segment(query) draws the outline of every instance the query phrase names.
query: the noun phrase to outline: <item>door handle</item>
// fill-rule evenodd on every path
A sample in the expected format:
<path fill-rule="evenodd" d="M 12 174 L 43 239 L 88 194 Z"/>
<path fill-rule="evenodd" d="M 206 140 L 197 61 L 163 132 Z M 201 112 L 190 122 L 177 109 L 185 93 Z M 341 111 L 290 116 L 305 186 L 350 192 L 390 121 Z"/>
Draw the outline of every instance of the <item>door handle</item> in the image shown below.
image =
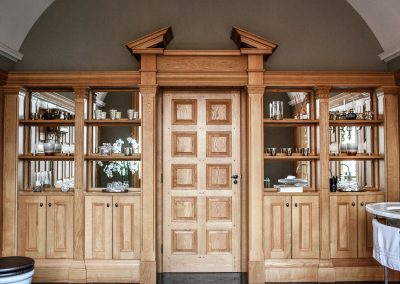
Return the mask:
<path fill-rule="evenodd" d="M 52 203 L 48 203 L 48 207 L 51 207 L 52 205 Z"/>
<path fill-rule="evenodd" d="M 238 179 L 239 177 L 236 173 L 234 176 L 233 174 L 231 178 L 233 179 L 233 184 L 237 184 L 238 183 Z"/>
<path fill-rule="evenodd" d="M 118 207 L 118 203 L 115 203 L 115 207 Z"/>

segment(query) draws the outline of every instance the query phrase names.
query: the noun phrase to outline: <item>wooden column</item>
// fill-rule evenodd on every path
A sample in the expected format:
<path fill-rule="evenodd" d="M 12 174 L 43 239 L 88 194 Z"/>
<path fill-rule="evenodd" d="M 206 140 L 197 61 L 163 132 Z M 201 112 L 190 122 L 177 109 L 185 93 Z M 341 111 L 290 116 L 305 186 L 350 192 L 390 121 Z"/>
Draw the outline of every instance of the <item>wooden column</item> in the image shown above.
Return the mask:
<path fill-rule="evenodd" d="M 141 217 L 141 256 L 140 275 L 141 283 L 156 283 L 156 246 L 155 242 L 156 220 L 156 139 L 156 100 L 157 86 L 149 86 L 140 85 L 140 93 L 142 97 L 142 172 Z"/>
<path fill-rule="evenodd" d="M 7 77 L 7 73 L 2 71 L 0 71 L 0 123 L 0 149 L 4 148 L 4 116 L 4 100 L 3 87 L 6 83 Z M 4 163 L 3 156 L 3 151 L 0 151 L 0 193 L 4 192 L 3 191 L 3 167 Z M 3 212 L 3 197 L 1 193 L 0 195 L 0 231 L 3 232 L 3 224 L 2 220 Z M 2 234 L 0 234 L 0 247 L 2 247 Z M 0 255 L 1 257 L 1 253 L 0 251 Z"/>
<path fill-rule="evenodd" d="M 141 250 L 140 281 L 142 283 L 151 284 L 156 283 L 156 164 L 156 138 L 157 134 L 156 121 L 156 96 L 157 92 L 156 77 L 156 54 L 143 54 L 141 58 L 141 77 L 140 94 L 142 97 L 142 139 L 141 143 L 142 159 L 142 176 L 141 211 Z"/>
<path fill-rule="evenodd" d="M 400 95 L 400 87 L 385 87 L 381 89 L 384 94 L 384 105 L 385 149 L 385 185 L 387 201 L 392 202 L 398 202 L 400 197 L 399 166 L 399 125 L 398 118 L 399 120 L 398 107 L 398 95 Z"/>
<path fill-rule="evenodd" d="M 74 186 L 74 260 L 71 264 L 69 271 L 69 281 L 72 283 L 80 283 L 86 281 L 86 268 L 84 260 L 84 201 L 85 181 L 84 158 L 84 147 L 85 139 L 84 128 L 85 98 L 87 98 L 89 87 L 74 87 L 75 103 L 75 122 L 74 126 L 75 130 L 75 140 L 74 165 L 75 169 Z"/>
<path fill-rule="evenodd" d="M 330 259 L 330 215 L 329 203 L 330 205 L 329 194 L 330 190 L 329 181 L 330 176 L 329 171 L 329 114 L 329 95 L 331 87 L 325 86 L 320 86 L 317 91 L 319 98 L 319 124 L 320 146 L 320 222 L 320 262 L 318 272 L 318 281 L 323 282 L 334 282 L 335 277 L 333 265 Z"/>
<path fill-rule="evenodd" d="M 249 235 L 248 239 L 249 245 L 249 254 L 248 277 L 249 283 L 265 283 L 265 277 L 264 251 L 263 244 L 263 182 L 264 173 L 263 146 L 263 102 L 264 86 L 247 86 L 248 94 L 248 144 L 249 150 L 248 150 L 249 194 Z"/>
<path fill-rule="evenodd" d="M 3 90 L 4 96 L 4 133 L 7 133 L 7 139 L 4 139 L 4 148 L 3 155 L 4 159 L 8 163 L 4 163 L 3 172 L 3 231 L 2 255 L 4 256 L 17 255 L 17 201 L 18 157 L 18 122 L 19 118 L 18 114 L 19 110 L 19 93 L 21 89 L 20 87 L 9 87 L 5 86 Z"/>

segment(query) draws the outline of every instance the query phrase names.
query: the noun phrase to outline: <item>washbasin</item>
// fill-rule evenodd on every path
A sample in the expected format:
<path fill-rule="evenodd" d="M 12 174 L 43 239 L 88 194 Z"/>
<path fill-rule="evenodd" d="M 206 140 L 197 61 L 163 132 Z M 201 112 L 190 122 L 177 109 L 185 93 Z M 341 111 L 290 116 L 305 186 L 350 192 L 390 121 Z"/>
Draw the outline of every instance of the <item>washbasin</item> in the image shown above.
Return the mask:
<path fill-rule="evenodd" d="M 392 219 L 399 219 L 400 221 L 400 202 L 384 202 L 380 203 L 375 203 L 367 204 L 366 207 L 367 212 L 368 212 L 375 215 L 384 217 Z"/>

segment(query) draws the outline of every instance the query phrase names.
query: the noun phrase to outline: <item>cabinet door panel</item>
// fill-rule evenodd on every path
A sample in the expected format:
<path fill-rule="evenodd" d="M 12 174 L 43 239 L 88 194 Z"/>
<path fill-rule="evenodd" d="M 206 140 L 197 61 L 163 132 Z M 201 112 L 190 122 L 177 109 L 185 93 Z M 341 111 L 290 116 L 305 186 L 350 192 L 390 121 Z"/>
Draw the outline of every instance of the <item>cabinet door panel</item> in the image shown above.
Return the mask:
<path fill-rule="evenodd" d="M 18 255 L 36 258 L 45 258 L 46 234 L 46 196 L 19 196 L 18 213 Z"/>
<path fill-rule="evenodd" d="M 113 259 L 140 259 L 140 196 L 122 196 L 124 197 L 114 196 L 113 201 Z"/>
<path fill-rule="evenodd" d="M 357 257 L 357 208 L 356 206 L 357 200 L 356 196 L 330 196 L 330 210 L 331 222 L 330 226 L 331 246 L 331 258 L 353 258 Z"/>
<path fill-rule="evenodd" d="M 358 196 L 358 257 L 372 257 L 373 243 L 373 232 L 372 223 L 373 215 L 368 213 L 365 208 L 366 205 L 370 203 L 380 202 L 384 202 L 384 195 L 370 195 L 368 196 Z"/>
<path fill-rule="evenodd" d="M 291 258 L 291 196 L 264 196 L 264 248 L 265 258 Z"/>
<path fill-rule="evenodd" d="M 112 259 L 112 196 L 86 196 L 85 201 L 85 259 Z"/>
<path fill-rule="evenodd" d="M 73 256 L 73 196 L 48 196 L 47 199 L 47 252 L 46 258 L 72 258 Z"/>
<path fill-rule="evenodd" d="M 292 199 L 292 258 L 319 258 L 319 201 L 318 196 L 293 196 Z"/>

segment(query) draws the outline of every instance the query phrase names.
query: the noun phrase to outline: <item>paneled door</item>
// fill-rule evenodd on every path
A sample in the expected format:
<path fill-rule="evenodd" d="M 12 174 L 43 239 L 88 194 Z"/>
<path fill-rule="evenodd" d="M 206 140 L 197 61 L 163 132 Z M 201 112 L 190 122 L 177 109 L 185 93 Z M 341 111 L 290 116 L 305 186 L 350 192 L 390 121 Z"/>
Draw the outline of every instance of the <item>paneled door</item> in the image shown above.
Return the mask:
<path fill-rule="evenodd" d="M 163 259 L 164 272 L 235 272 L 240 270 L 240 118 L 240 91 L 197 91 L 164 91 L 163 96 Z M 239 179 L 235 179 L 234 175 L 238 175 Z"/>

